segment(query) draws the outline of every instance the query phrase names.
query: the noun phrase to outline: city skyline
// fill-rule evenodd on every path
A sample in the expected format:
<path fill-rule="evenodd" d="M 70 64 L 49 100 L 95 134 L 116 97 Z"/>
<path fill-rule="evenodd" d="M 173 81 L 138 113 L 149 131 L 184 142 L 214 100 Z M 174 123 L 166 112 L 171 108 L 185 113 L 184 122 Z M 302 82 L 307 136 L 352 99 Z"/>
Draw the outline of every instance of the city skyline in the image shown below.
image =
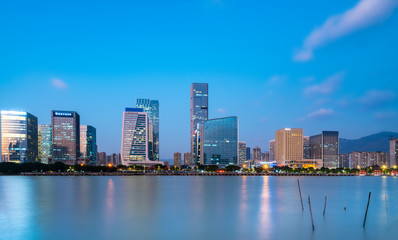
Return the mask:
<path fill-rule="evenodd" d="M 160 159 L 173 159 L 173 152 L 190 152 L 189 89 L 192 82 L 208 83 L 211 93 L 209 100 L 209 117 L 216 118 L 228 116 L 238 116 L 240 120 L 240 141 L 245 141 L 249 147 L 259 146 L 263 150 L 269 150 L 268 142 L 273 139 L 274 131 L 285 127 L 303 128 L 305 136 L 312 136 L 324 130 L 340 131 L 340 137 L 352 139 L 383 131 L 397 132 L 398 85 L 394 83 L 398 76 L 396 60 L 398 50 L 395 46 L 398 39 L 397 26 L 396 1 L 381 1 L 377 14 L 371 16 L 361 8 L 363 1 L 337 1 L 326 9 L 320 1 L 290 2 L 292 9 L 299 6 L 312 6 L 299 13 L 289 10 L 277 3 L 257 3 L 250 5 L 236 2 L 218 1 L 180 3 L 181 8 L 169 9 L 168 13 L 161 11 L 164 3 L 119 6 L 103 3 L 93 12 L 82 11 L 73 0 L 68 6 L 43 1 L 49 8 L 61 8 L 74 14 L 76 20 L 56 16 L 54 12 L 39 8 L 40 4 L 6 2 L 0 20 L 10 24 L 1 27 L 6 37 L 2 38 L 0 62 L 4 69 L 0 73 L 0 109 L 26 111 L 37 116 L 40 125 L 50 124 L 50 110 L 57 109 L 76 111 L 81 115 L 81 123 L 96 126 L 99 152 L 116 153 L 120 151 L 122 112 L 126 106 L 134 106 L 136 98 L 157 99 L 160 103 Z M 350 16 L 351 9 L 359 13 L 357 23 L 348 27 L 345 22 L 329 26 L 325 23 L 334 17 L 340 20 Z M 110 22 L 99 21 L 106 12 Z M 55 26 L 63 26 L 64 32 L 55 32 Z M 326 29 L 339 34 L 327 36 Z M 293 20 L 299 27 L 291 28 Z M 191 15 L 186 15 L 182 9 L 187 9 Z M 116 8 L 119 18 L 111 10 Z M 320 38 L 315 39 L 314 33 L 319 33 Z"/>

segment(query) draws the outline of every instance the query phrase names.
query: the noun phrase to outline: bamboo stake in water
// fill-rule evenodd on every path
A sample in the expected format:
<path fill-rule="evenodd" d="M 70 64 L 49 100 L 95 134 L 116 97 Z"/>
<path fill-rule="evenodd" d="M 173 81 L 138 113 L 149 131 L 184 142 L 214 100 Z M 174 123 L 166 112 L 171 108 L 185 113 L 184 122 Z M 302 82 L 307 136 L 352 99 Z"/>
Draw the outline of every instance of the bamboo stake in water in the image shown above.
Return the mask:
<path fill-rule="evenodd" d="M 297 179 L 298 186 L 300 198 L 301 201 L 302 211 L 304 211 L 304 209 L 302 197 L 301 190 L 300 186 L 299 179 Z"/>
<path fill-rule="evenodd" d="M 388 207 L 387 194 L 385 194 L 386 210 L 388 211 Z"/>
<path fill-rule="evenodd" d="M 369 194 L 367 206 L 364 219 L 363 228 L 365 228 L 365 227 L 367 216 L 369 205 L 371 196 L 371 192 L 369 192 Z"/>
<path fill-rule="evenodd" d="M 344 199 L 344 211 L 346 211 L 346 199 Z"/>
<path fill-rule="evenodd" d="M 323 213 L 323 216 L 325 216 L 326 205 L 327 201 L 327 196 L 325 196 L 325 201 Z"/>
<path fill-rule="evenodd" d="M 308 196 L 308 200 L 310 213 L 312 225 L 313 232 L 314 230 L 314 225 L 312 213 L 311 204 L 310 200 L 310 196 Z"/>

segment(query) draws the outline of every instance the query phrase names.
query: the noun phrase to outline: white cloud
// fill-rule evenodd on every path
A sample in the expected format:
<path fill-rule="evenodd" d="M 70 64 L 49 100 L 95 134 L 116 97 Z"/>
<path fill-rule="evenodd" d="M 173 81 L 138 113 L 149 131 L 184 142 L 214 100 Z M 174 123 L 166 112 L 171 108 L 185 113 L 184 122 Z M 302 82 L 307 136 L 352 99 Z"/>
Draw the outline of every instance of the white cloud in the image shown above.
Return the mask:
<path fill-rule="evenodd" d="M 329 117 L 333 115 L 334 115 L 334 111 L 331 109 L 326 109 L 322 108 L 318 110 L 310 113 L 306 116 L 309 118 L 312 118 L 321 119 Z"/>
<path fill-rule="evenodd" d="M 338 73 L 329 77 L 323 82 L 319 84 L 312 85 L 308 87 L 304 90 L 304 94 L 307 96 L 323 95 L 327 95 L 333 93 L 340 85 L 343 79 L 345 74 L 343 73 Z"/>
<path fill-rule="evenodd" d="M 269 84 L 279 84 L 284 82 L 289 78 L 285 75 L 275 75 L 271 77 L 270 77 L 267 82 Z"/>
<path fill-rule="evenodd" d="M 51 83 L 55 88 L 60 89 L 68 89 L 68 87 L 67 83 L 60 79 L 54 78 L 52 80 L 51 78 Z"/>
<path fill-rule="evenodd" d="M 222 108 L 218 108 L 218 110 L 216 110 L 220 113 L 224 113 L 223 114 L 227 113 L 227 110 L 226 110 Z"/>
<path fill-rule="evenodd" d="M 370 108 L 377 107 L 384 104 L 394 100 L 396 96 L 395 92 L 388 90 L 371 90 L 367 92 L 366 92 L 364 96 L 359 99 L 360 103 L 362 103 L 366 108 Z"/>
<path fill-rule="evenodd" d="M 381 20 L 382 20 L 392 12 L 394 8 L 398 6 L 398 0 L 360 0 L 354 7 L 341 14 L 332 16 L 327 19 L 323 25 L 313 30 L 305 40 L 301 49 L 297 51 L 293 58 L 296 61 L 307 61 L 313 59 L 313 51 L 317 48 L 329 42 L 376 23 Z"/>
<path fill-rule="evenodd" d="M 394 118 L 398 115 L 397 112 L 393 112 L 392 111 L 388 112 L 376 112 L 374 115 L 375 118 L 381 120 L 386 120 Z"/>

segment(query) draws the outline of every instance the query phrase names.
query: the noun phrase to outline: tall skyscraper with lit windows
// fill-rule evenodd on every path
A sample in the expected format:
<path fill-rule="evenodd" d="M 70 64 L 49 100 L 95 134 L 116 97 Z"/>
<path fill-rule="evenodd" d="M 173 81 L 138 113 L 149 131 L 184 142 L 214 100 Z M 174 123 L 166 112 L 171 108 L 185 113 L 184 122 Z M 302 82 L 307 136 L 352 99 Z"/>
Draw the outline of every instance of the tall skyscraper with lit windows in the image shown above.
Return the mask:
<path fill-rule="evenodd" d="M 309 140 L 310 148 L 310 159 L 318 159 L 322 161 L 324 168 L 338 168 L 339 164 L 339 131 L 323 131 L 322 133 L 317 135 L 311 136 Z"/>
<path fill-rule="evenodd" d="M 38 125 L 38 148 L 39 162 L 47 164 L 52 163 L 51 152 L 52 139 L 51 134 L 51 125 Z"/>
<path fill-rule="evenodd" d="M 1 111 L 0 119 L 1 125 L 0 131 L 1 135 L 1 162 L 13 162 L 17 163 L 38 162 L 38 123 L 37 117 L 27 112 L 13 111 Z"/>
<path fill-rule="evenodd" d="M 80 156 L 80 117 L 78 113 L 73 111 L 63 111 L 53 110 L 51 116 L 52 144 L 52 157 L 53 163 L 58 162 L 62 162 L 69 165 L 73 165 L 77 163 L 77 161 Z"/>
<path fill-rule="evenodd" d="M 159 101 L 157 100 L 143 99 L 137 99 L 136 102 L 136 107 L 138 108 L 142 108 L 144 112 L 148 112 L 148 123 L 149 127 L 148 136 L 148 157 L 150 160 L 159 161 Z"/>
<path fill-rule="evenodd" d="M 275 159 L 278 164 L 285 165 L 289 165 L 293 163 L 297 163 L 303 159 L 303 129 L 299 128 L 285 128 L 279 130 L 275 132 Z"/>
<path fill-rule="evenodd" d="M 238 164 L 241 165 L 247 160 L 246 157 L 246 142 L 239 142 L 239 159 Z"/>
<path fill-rule="evenodd" d="M 200 132 L 201 127 L 206 120 L 208 120 L 208 83 L 192 83 L 191 88 L 191 102 L 190 117 L 191 125 L 190 129 L 191 147 L 191 151 L 193 158 L 194 164 L 199 164 L 201 160 L 200 159 L 201 154 L 200 143 L 201 139 Z"/>
<path fill-rule="evenodd" d="M 83 161 L 87 164 L 92 165 L 96 165 L 97 152 L 96 135 L 96 128 L 92 126 L 88 125 L 81 125 L 80 128 L 80 159 Z"/>
<path fill-rule="evenodd" d="M 238 118 L 234 116 L 230 117 L 206 120 L 201 127 L 201 150 L 200 152 L 201 156 L 200 158 L 201 164 L 210 165 L 223 165 L 238 164 L 239 149 Z"/>

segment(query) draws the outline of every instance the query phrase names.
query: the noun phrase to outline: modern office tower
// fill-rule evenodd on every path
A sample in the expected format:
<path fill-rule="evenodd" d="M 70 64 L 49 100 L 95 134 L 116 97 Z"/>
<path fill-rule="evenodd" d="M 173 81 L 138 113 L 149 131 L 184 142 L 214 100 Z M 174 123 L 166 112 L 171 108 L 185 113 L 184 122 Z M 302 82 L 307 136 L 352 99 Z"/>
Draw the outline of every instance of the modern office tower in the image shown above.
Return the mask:
<path fill-rule="evenodd" d="M 180 168 L 181 166 L 181 153 L 177 152 L 175 153 L 174 154 L 174 164 L 172 164 L 176 167 Z"/>
<path fill-rule="evenodd" d="M 389 153 L 390 159 L 390 167 L 393 168 L 397 166 L 398 164 L 398 139 L 391 139 L 390 142 L 390 155 Z"/>
<path fill-rule="evenodd" d="M 246 147 L 246 160 L 251 160 L 251 148 L 250 147 Z"/>
<path fill-rule="evenodd" d="M 239 159 L 238 163 L 239 165 L 243 164 L 246 160 L 246 142 L 239 142 Z"/>
<path fill-rule="evenodd" d="M 93 127 L 89 125 L 81 125 L 80 128 L 80 159 L 86 164 L 92 165 L 96 165 L 97 154 L 96 133 L 96 128 Z"/>
<path fill-rule="evenodd" d="M 122 136 L 121 147 L 121 161 L 123 165 L 127 166 L 136 164 L 143 165 L 164 164 L 162 161 L 153 161 L 149 160 L 148 155 L 148 137 L 149 133 L 148 129 L 149 123 L 148 117 L 148 113 L 141 108 L 126 108 L 123 114 Z"/>
<path fill-rule="evenodd" d="M 234 116 L 232 117 L 228 117 L 208 120 L 204 122 L 201 128 L 201 160 L 201 164 L 211 165 L 216 164 L 222 165 L 237 164 L 238 162 L 238 147 L 239 143 L 238 130 L 238 118 Z"/>
<path fill-rule="evenodd" d="M 38 150 L 39 162 L 47 164 L 52 163 L 51 154 L 51 147 L 52 143 L 51 132 L 51 125 L 38 125 Z"/>
<path fill-rule="evenodd" d="M 337 168 L 339 160 L 339 131 L 323 131 L 322 134 L 316 135 L 310 137 L 310 159 L 318 159 L 322 160 L 324 168 Z"/>
<path fill-rule="evenodd" d="M 310 148 L 311 150 L 310 141 L 310 137 L 308 136 L 303 136 L 303 159 L 310 159 Z"/>
<path fill-rule="evenodd" d="M 100 166 L 105 166 L 107 162 L 107 156 L 105 152 L 98 152 L 97 155 L 97 165 Z"/>
<path fill-rule="evenodd" d="M 349 162 L 349 154 L 345 153 L 347 154 L 339 154 L 339 168 L 348 168 L 350 167 Z"/>
<path fill-rule="evenodd" d="M 53 110 L 51 119 L 52 139 L 52 155 L 53 163 L 58 162 L 62 162 L 66 164 L 72 165 L 77 163 L 77 161 L 80 156 L 80 115 L 73 111 L 59 111 Z"/>
<path fill-rule="evenodd" d="M 261 161 L 265 162 L 269 162 L 269 152 L 262 152 L 261 157 Z"/>
<path fill-rule="evenodd" d="M 269 143 L 269 147 L 270 151 L 269 154 L 269 158 L 270 162 L 276 161 L 275 160 L 275 140 L 270 140 Z"/>
<path fill-rule="evenodd" d="M 146 112 L 148 113 L 149 125 L 148 138 L 149 136 L 148 143 L 148 157 L 150 160 L 159 161 L 159 101 L 157 100 L 143 99 L 137 99 L 136 102 L 136 106 L 137 108 L 141 108 Z"/>
<path fill-rule="evenodd" d="M 201 144 L 200 143 L 201 138 L 200 134 L 200 130 L 202 125 L 208 118 L 208 83 L 192 83 L 191 88 L 191 104 L 190 115 L 191 124 L 190 129 L 191 147 L 191 151 L 194 163 L 197 164 L 201 163 L 200 156 L 201 156 L 200 149 Z"/>
<path fill-rule="evenodd" d="M 190 165 L 194 164 L 192 162 L 192 154 L 189 152 L 185 153 L 184 154 L 184 165 Z"/>
<path fill-rule="evenodd" d="M 17 163 L 38 162 L 38 124 L 37 117 L 27 112 L 11 111 L 2 111 L 0 116 L 1 120 L 1 132 L 1 162 L 13 162 Z"/>
<path fill-rule="evenodd" d="M 283 165 L 287 165 L 301 161 L 303 158 L 303 129 L 299 128 L 286 128 L 275 131 L 275 159 L 277 163 Z"/>
<path fill-rule="evenodd" d="M 261 149 L 257 146 L 256 145 L 253 149 L 253 156 L 252 160 L 257 161 L 261 161 Z"/>

